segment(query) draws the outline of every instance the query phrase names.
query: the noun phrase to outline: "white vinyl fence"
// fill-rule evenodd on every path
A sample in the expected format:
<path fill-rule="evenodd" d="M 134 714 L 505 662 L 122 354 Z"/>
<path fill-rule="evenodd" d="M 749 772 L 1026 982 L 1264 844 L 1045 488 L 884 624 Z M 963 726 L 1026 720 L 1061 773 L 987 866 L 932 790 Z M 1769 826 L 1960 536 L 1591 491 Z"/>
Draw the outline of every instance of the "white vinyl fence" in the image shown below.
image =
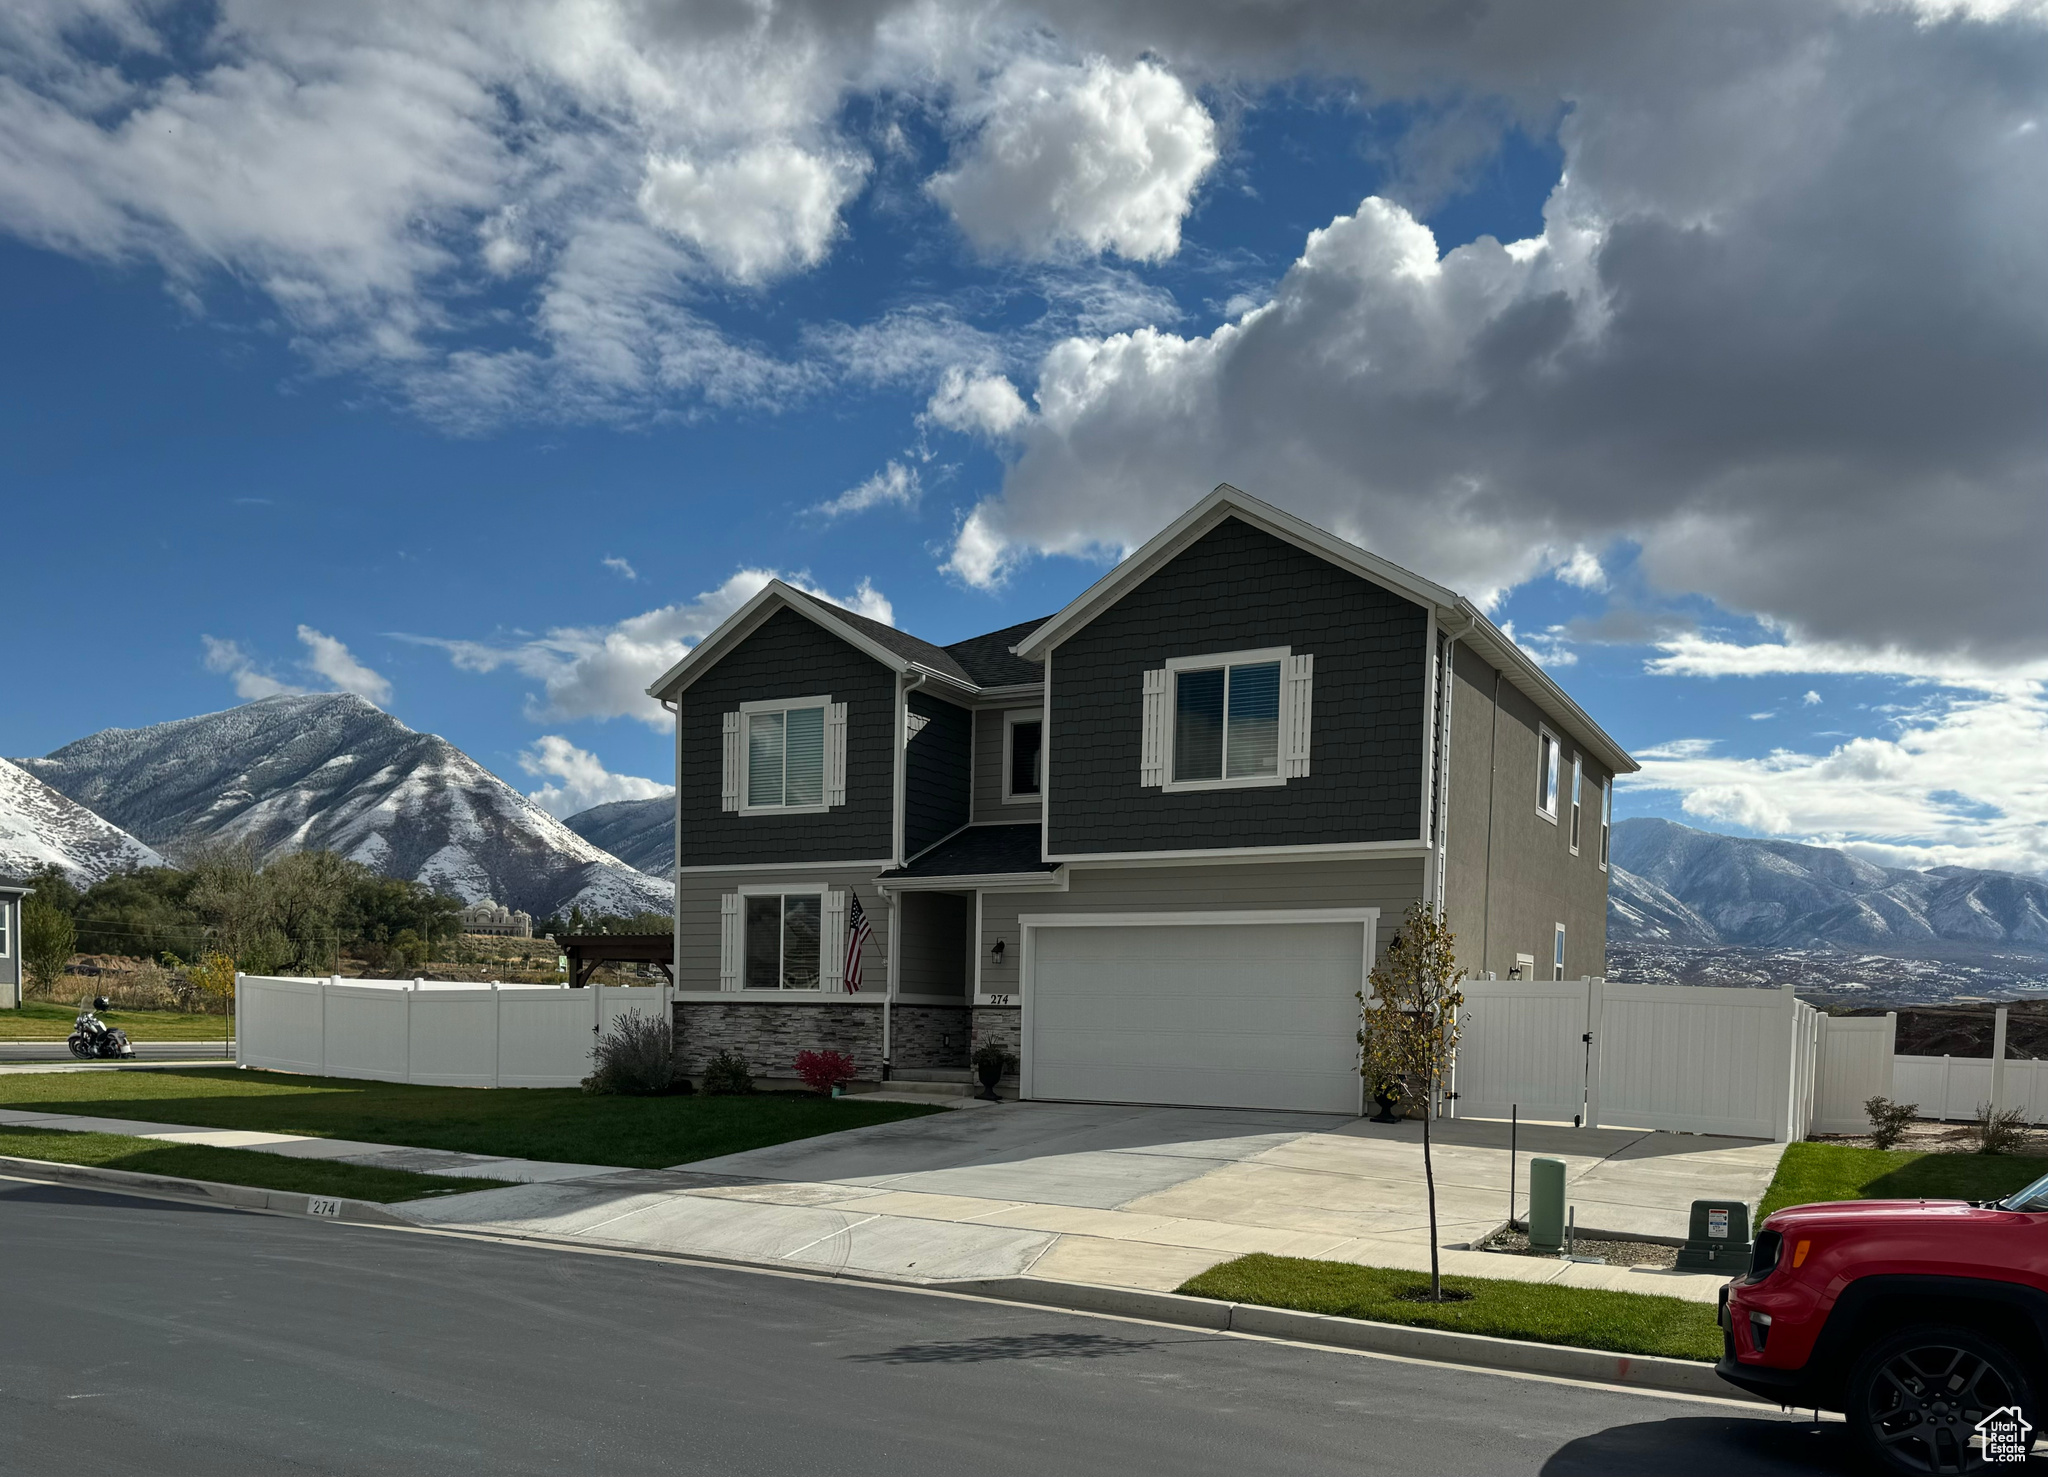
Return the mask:
<path fill-rule="evenodd" d="M 599 1033 L 627 1013 L 659 1015 L 665 991 L 591 986 L 486 984 L 242 976 L 237 977 L 236 1064 L 321 1075 L 458 1086 L 573 1087 L 591 1072 L 591 1051 Z"/>
<path fill-rule="evenodd" d="M 1896 1012 L 1879 1017 L 1820 1017 L 1819 1084 L 1811 1133 L 1863 1133 L 1870 1127 L 1865 1105 L 1874 1096 L 1895 1097 L 1895 1064 Z"/>
<path fill-rule="evenodd" d="M 1505 1117 L 1513 1106 L 1530 1119 L 1579 1119 L 1589 1126 L 1618 1126 L 1787 1140 L 1805 1137 L 1815 1110 L 1820 1017 L 1788 991 L 1617 984 L 1588 977 L 1577 981 L 1467 981 L 1455 1080 L 1455 1111 L 1462 1117 Z"/>

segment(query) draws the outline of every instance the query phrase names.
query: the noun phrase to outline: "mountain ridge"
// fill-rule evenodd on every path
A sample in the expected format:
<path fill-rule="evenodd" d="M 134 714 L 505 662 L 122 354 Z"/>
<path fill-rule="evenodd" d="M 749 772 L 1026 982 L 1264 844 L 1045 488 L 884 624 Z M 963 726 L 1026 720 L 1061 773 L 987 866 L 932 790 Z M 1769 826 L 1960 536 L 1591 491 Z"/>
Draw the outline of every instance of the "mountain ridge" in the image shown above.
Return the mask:
<path fill-rule="evenodd" d="M 18 765 L 0 759 L 0 876 L 22 878 L 49 864 L 58 867 L 75 885 L 86 886 L 116 872 L 164 864 L 161 855 L 142 841 L 47 784 Z"/>
<path fill-rule="evenodd" d="M 1651 817 L 1618 822 L 1612 832 L 1609 925 L 1610 942 L 1865 950 L 1915 950 L 1952 945 L 2048 952 L 2048 883 L 2015 874 L 1950 866 L 1923 871 L 1881 867 L 1834 848 L 1722 835 Z"/>
<path fill-rule="evenodd" d="M 245 842 L 262 861 L 303 849 L 328 848 L 388 875 L 416 880 L 470 902 L 486 898 L 542 916 L 576 906 L 601 914 L 668 910 L 669 888 L 579 836 L 445 739 L 411 729 L 366 700 L 348 693 L 272 696 L 227 710 L 140 728 L 103 730 L 38 758 L 14 761 L 30 776 L 150 845 L 171 853 L 209 842 Z"/>

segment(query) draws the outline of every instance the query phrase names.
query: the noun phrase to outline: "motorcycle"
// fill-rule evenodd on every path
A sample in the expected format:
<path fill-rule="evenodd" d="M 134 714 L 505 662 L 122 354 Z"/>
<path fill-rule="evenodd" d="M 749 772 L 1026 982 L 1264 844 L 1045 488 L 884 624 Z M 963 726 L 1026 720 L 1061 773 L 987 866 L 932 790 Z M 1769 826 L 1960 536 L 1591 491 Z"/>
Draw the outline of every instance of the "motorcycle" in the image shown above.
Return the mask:
<path fill-rule="evenodd" d="M 71 1053 L 78 1059 L 108 1059 L 131 1058 L 135 1055 L 133 1047 L 124 1031 L 106 1024 L 98 1019 L 94 1012 L 110 1008 L 110 1001 L 105 997 L 96 997 L 90 1005 L 81 1010 L 74 1023 L 74 1030 L 68 1042 Z"/>

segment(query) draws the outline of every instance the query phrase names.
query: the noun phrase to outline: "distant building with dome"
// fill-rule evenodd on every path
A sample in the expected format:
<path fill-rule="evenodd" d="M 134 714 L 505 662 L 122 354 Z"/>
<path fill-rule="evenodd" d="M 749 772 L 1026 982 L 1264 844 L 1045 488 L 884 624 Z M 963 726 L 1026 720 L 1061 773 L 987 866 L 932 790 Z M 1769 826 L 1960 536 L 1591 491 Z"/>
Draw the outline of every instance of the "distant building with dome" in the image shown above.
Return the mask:
<path fill-rule="evenodd" d="M 526 911 L 512 910 L 489 900 L 480 900 L 461 909 L 458 915 L 462 933 L 529 938 L 533 936 L 533 918 Z"/>

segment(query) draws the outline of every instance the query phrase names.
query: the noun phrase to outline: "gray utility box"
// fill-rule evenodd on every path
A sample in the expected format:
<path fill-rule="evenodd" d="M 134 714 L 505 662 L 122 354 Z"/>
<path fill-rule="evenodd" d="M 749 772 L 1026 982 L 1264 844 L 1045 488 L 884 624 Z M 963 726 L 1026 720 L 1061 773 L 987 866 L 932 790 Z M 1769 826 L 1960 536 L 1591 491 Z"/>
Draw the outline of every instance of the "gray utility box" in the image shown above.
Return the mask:
<path fill-rule="evenodd" d="M 1681 1270 L 1722 1272 L 1731 1275 L 1748 1267 L 1752 1254 L 1748 1211 L 1745 1202 L 1703 1199 L 1692 1201 L 1687 1242 L 1677 1255 L 1676 1266 Z"/>

